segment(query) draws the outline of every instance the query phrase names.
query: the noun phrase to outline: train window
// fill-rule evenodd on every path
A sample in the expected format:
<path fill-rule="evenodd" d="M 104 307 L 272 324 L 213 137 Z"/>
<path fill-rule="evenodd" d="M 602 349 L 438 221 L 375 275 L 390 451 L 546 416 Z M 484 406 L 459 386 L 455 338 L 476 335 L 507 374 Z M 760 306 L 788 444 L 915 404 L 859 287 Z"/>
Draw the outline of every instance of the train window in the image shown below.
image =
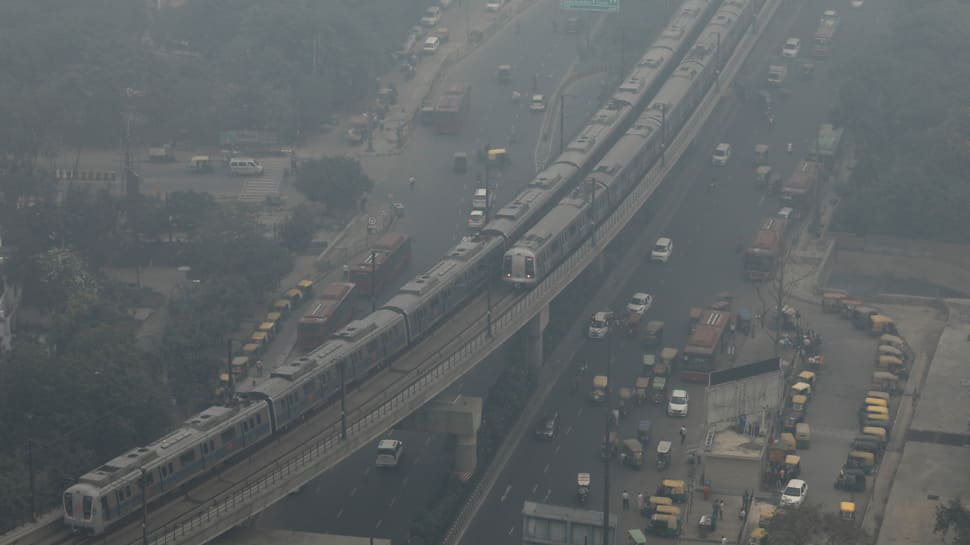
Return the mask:
<path fill-rule="evenodd" d="M 73 495 L 70 493 L 65 493 L 63 496 L 63 501 L 65 513 L 66 513 L 70 516 L 73 516 Z"/>
<path fill-rule="evenodd" d="M 231 428 L 226 430 L 221 433 L 221 440 L 223 444 L 227 443 L 231 441 L 235 438 L 235 428 Z"/>
<path fill-rule="evenodd" d="M 102 513 L 105 520 L 109 520 L 112 518 L 110 508 L 109 510 L 108 502 L 106 497 L 100 497 L 100 501 Z"/>
<path fill-rule="evenodd" d="M 256 420 L 257 424 L 261 424 L 261 415 L 259 414 L 256 415 Z"/>
<path fill-rule="evenodd" d="M 207 443 L 203 443 L 202 446 L 202 454 L 204 455 L 208 453 L 209 449 L 209 447 Z"/>
<path fill-rule="evenodd" d="M 167 476 L 168 475 L 168 471 L 166 467 L 164 466 L 162 466 L 160 470 L 161 475 L 163 478 Z"/>
<path fill-rule="evenodd" d="M 126 486 L 125 492 L 125 496 L 126 498 L 130 498 L 131 496 L 131 488 L 130 486 Z"/>
<path fill-rule="evenodd" d="M 512 256 L 504 256 L 503 263 L 503 273 L 507 276 L 511 275 L 512 264 L 513 260 Z"/>
<path fill-rule="evenodd" d="M 183 467 L 188 465 L 194 461 L 196 456 L 194 450 L 191 450 L 181 455 L 179 459 L 180 463 Z"/>
<path fill-rule="evenodd" d="M 309 396 L 310 395 L 311 395 L 314 389 L 314 384 L 311 382 L 309 382 L 304 385 L 303 389 L 305 394 Z"/>
<path fill-rule="evenodd" d="M 243 432 L 247 432 L 249 428 L 248 421 L 243 421 Z M 284 398 L 284 406 L 286 400 Z"/>
<path fill-rule="evenodd" d="M 90 519 L 92 515 L 93 505 L 93 500 L 92 496 L 84 496 L 82 503 L 83 518 Z"/>
<path fill-rule="evenodd" d="M 214 451 L 215 449 L 214 439 L 209 441 L 210 450 Z"/>
<path fill-rule="evenodd" d="M 168 465 L 168 470 L 169 474 L 173 474 L 174 472 L 173 465 L 174 464 L 170 463 Z"/>
<path fill-rule="evenodd" d="M 154 484 L 155 478 L 154 473 L 146 473 L 146 477 L 145 480 L 146 486 L 150 486 Z"/>
<path fill-rule="evenodd" d="M 121 503 L 123 502 L 124 498 L 123 492 L 119 490 L 115 492 L 116 496 L 116 503 L 120 504 Z"/>

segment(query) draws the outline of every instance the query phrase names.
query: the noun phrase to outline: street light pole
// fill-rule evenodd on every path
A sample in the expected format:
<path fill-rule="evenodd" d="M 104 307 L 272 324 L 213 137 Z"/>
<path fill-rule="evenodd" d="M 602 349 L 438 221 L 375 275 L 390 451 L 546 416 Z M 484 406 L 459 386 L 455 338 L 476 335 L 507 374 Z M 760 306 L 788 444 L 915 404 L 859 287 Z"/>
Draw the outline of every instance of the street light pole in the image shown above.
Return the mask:
<path fill-rule="evenodd" d="M 370 284 L 371 292 L 371 302 L 372 312 L 376 312 L 376 252 L 372 250 L 371 253 L 371 280 Z"/>
<path fill-rule="evenodd" d="M 612 444 L 609 442 L 612 418 L 612 413 L 611 402 L 612 396 L 607 385 L 606 397 L 606 415 L 604 441 L 607 455 L 604 458 L 604 485 L 603 508 L 603 544 L 608 545 L 610 509 L 610 471 L 612 459 Z M 607 356 L 607 367 L 606 371 L 607 383 L 609 386 L 610 381 L 613 355 L 612 336 L 610 332 L 608 332 L 605 339 L 608 353 Z"/>
<path fill-rule="evenodd" d="M 660 103 L 661 117 L 661 164 L 665 166 L 665 151 L 667 143 L 666 132 L 666 103 Z"/>
<path fill-rule="evenodd" d="M 592 231 L 591 236 L 592 244 L 595 245 L 597 241 L 596 238 L 596 229 L 597 225 L 596 216 L 595 197 L 596 183 L 595 179 L 589 176 L 588 180 L 590 184 L 591 200 L 591 205 L 590 209 L 591 213 L 591 219 Z"/>
<path fill-rule="evenodd" d="M 148 545 L 148 523 L 147 496 L 148 492 L 147 477 L 147 471 L 143 468 L 139 468 L 140 474 L 141 498 L 142 524 L 141 522 L 142 530 L 142 545 Z"/>
<path fill-rule="evenodd" d="M 720 58 L 720 43 L 721 37 L 719 32 L 715 33 L 716 37 L 715 62 L 715 69 L 716 85 L 719 90 L 720 84 L 720 71 L 721 67 Z"/>
<path fill-rule="evenodd" d="M 345 370 L 346 364 L 343 360 L 339 365 L 340 387 L 340 406 L 341 410 L 340 414 L 341 418 L 341 440 L 347 440 L 346 409 L 346 389 Z"/>
<path fill-rule="evenodd" d="M 31 522 L 36 522 L 36 510 L 35 487 L 35 479 L 33 457 L 33 440 L 28 438 L 27 441 L 27 459 L 28 473 L 29 489 L 30 495 L 29 500 L 30 514 Z"/>
<path fill-rule="evenodd" d="M 231 400 L 234 396 L 235 390 L 234 392 L 235 385 L 232 370 L 232 338 L 227 338 L 227 352 L 226 369 L 228 380 L 227 379 L 228 389 L 228 400 Z"/>
<path fill-rule="evenodd" d="M 487 323 L 487 337 L 491 338 L 493 337 L 492 316 L 492 282 L 493 278 L 491 273 L 493 269 L 489 261 L 486 267 L 487 272 L 486 287 L 487 309 L 486 317 Z"/>
<path fill-rule="evenodd" d="M 560 94 L 560 117 L 559 124 L 560 148 L 559 153 L 562 154 L 564 149 L 564 124 L 565 94 Z"/>

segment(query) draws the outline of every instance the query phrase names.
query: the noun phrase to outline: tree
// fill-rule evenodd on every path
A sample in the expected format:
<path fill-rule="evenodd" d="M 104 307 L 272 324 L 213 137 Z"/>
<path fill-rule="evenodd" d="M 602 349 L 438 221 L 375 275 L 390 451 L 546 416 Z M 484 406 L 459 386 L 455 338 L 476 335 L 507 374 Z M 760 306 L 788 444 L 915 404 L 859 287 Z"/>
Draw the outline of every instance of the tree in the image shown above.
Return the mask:
<path fill-rule="evenodd" d="M 945 543 L 948 536 L 953 532 L 953 538 L 949 543 L 953 545 L 970 545 L 970 511 L 962 503 L 960 497 L 949 500 L 946 504 L 937 506 L 934 528 L 934 533 L 941 535 Z"/>
<path fill-rule="evenodd" d="M 776 512 L 767 529 L 769 541 L 772 545 L 869 545 L 873 539 L 852 520 L 843 520 L 835 513 L 823 513 L 818 505 L 804 505 L 796 509 L 781 509 Z"/>
<path fill-rule="evenodd" d="M 298 252 L 304 250 L 312 240 L 315 229 L 315 223 L 313 215 L 309 208 L 303 204 L 294 209 L 290 215 L 280 228 L 280 235 L 283 245 L 293 252 Z"/>
<path fill-rule="evenodd" d="M 319 159 L 308 161 L 297 173 L 296 185 L 309 199 L 322 202 L 332 210 L 345 212 L 355 210 L 360 197 L 374 188 L 374 182 L 363 172 L 359 160 L 344 156 L 325 156 Z"/>
<path fill-rule="evenodd" d="M 773 342 L 774 355 L 778 355 L 779 346 L 784 328 L 784 311 L 790 300 L 795 286 L 809 275 L 814 274 L 814 271 L 793 277 L 786 277 L 786 267 L 792 263 L 791 254 L 792 249 L 784 240 L 780 241 L 784 246 L 781 251 L 782 256 L 778 261 L 773 275 L 766 283 L 754 283 L 755 291 L 761 305 L 761 322 L 766 325 L 765 332 Z M 752 328 L 757 327 L 758 324 L 752 324 Z"/>

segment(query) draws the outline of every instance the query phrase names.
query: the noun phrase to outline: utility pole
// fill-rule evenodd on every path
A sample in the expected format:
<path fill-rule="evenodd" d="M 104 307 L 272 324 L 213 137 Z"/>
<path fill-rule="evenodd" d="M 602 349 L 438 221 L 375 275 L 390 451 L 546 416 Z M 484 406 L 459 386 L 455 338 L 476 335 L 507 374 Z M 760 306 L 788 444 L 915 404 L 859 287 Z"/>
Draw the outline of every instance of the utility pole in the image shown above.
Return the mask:
<path fill-rule="evenodd" d="M 611 495 L 610 486 L 610 471 L 612 459 L 612 446 L 609 442 L 612 418 L 612 414 L 611 401 L 612 397 L 608 388 L 606 394 L 606 413 L 604 443 L 607 450 L 607 454 L 604 458 L 604 485 L 603 508 L 603 544 L 608 545 L 609 539 L 610 499 Z M 607 366 L 606 375 L 608 386 L 610 382 L 613 354 L 612 338 L 611 331 L 606 334 L 607 356 Z"/>
<path fill-rule="evenodd" d="M 487 325 L 487 335 L 490 339 L 493 337 L 492 314 L 492 283 L 493 279 L 492 275 L 493 269 L 491 265 L 491 261 L 489 261 L 486 267 L 487 271 L 486 289 L 487 305 L 487 311 L 486 315 Z"/>
<path fill-rule="evenodd" d="M 591 199 L 591 208 L 590 206 L 592 231 L 591 236 L 592 244 L 596 245 L 596 230 L 597 226 L 595 200 L 596 182 L 594 178 L 590 177 L 588 179 L 590 185 Z"/>
<path fill-rule="evenodd" d="M 562 154 L 564 149 L 564 121 L 565 99 L 565 94 L 560 94 L 560 117 L 559 124 L 560 148 L 559 153 Z"/>
<path fill-rule="evenodd" d="M 721 68 L 720 53 L 720 43 L 721 39 L 720 32 L 716 33 L 715 66 L 715 70 L 716 86 L 719 90 L 720 86 L 720 72 Z"/>
<path fill-rule="evenodd" d="M 661 164 L 665 166 L 665 151 L 667 143 L 666 128 L 666 103 L 660 103 L 661 115 Z"/>
<path fill-rule="evenodd" d="M 235 387 L 232 366 L 232 361 L 233 357 L 232 352 L 232 340 L 230 337 L 227 341 L 227 354 L 226 369 L 228 380 L 228 401 L 233 398 L 235 393 L 234 388 Z"/>
<path fill-rule="evenodd" d="M 27 461 L 28 471 L 29 489 L 30 495 L 29 500 L 30 514 L 31 522 L 36 522 L 36 510 L 35 487 L 35 476 L 33 460 L 33 443 L 32 439 L 27 439 Z"/>
<path fill-rule="evenodd" d="M 142 545 L 148 545 L 148 521 L 147 496 L 148 492 L 147 473 L 144 468 L 139 468 L 140 474 L 141 498 L 142 524 Z"/>
<path fill-rule="evenodd" d="M 340 406 L 341 410 L 340 414 L 341 420 L 341 439 L 345 441 L 347 440 L 346 409 L 346 385 L 345 372 L 346 364 L 344 360 L 339 363 L 340 389 Z"/>
<path fill-rule="evenodd" d="M 371 302 L 372 312 L 376 312 L 376 252 L 372 249 L 370 259 L 371 257 L 371 280 L 370 285 L 371 291 Z"/>

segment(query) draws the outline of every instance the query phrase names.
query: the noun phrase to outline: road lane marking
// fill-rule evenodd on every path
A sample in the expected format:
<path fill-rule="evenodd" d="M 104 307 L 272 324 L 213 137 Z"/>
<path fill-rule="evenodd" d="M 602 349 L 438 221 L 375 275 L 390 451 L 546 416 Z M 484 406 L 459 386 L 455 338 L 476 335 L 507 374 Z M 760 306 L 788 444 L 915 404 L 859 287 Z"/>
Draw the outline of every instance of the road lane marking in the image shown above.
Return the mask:
<path fill-rule="evenodd" d="M 572 426 L 568 426 L 566 431 L 566 435 L 568 435 L 570 434 L 572 430 Z"/>
<path fill-rule="evenodd" d="M 389 503 L 389 507 L 393 507 L 396 502 L 396 496 L 394 497 L 392 497 Z"/>
<path fill-rule="evenodd" d="M 537 490 L 538 486 L 538 483 L 535 483 L 532 489 L 532 494 L 535 494 Z"/>
<path fill-rule="evenodd" d="M 402 482 L 402 486 L 406 485 L 408 481 L 409 477 L 410 476 L 407 476 L 403 478 Z"/>
<path fill-rule="evenodd" d="M 547 463 L 543 471 L 543 473 L 547 473 L 550 467 L 551 466 Z"/>
<path fill-rule="evenodd" d="M 552 488 L 548 489 L 543 499 L 543 503 L 547 502 L 551 494 L 551 489 Z"/>
<path fill-rule="evenodd" d="M 339 519 L 341 518 L 343 513 L 343 509 L 341 508 L 338 512 L 336 516 L 337 519 Z"/>
<path fill-rule="evenodd" d="M 431 441 L 432 437 L 429 435 L 428 437 L 427 435 L 425 442 L 424 441 L 425 446 L 429 445 L 429 444 Z"/>
<path fill-rule="evenodd" d="M 381 527 L 382 523 L 382 518 L 380 521 L 379 519 L 375 526 L 375 529 L 377 529 Z"/>
<path fill-rule="evenodd" d="M 512 488 L 512 485 L 507 485 L 507 486 L 502 496 L 500 501 L 504 502 L 507 498 Z"/>
<path fill-rule="evenodd" d="M 583 407 L 580 407 L 577 413 L 577 416 L 581 416 L 583 413 Z"/>
<path fill-rule="evenodd" d="M 512 535 L 514 531 L 515 527 L 513 526 L 509 529 L 508 534 L 508 535 Z"/>
<path fill-rule="evenodd" d="M 351 497 L 355 496 L 357 491 L 357 487 L 353 488 L 350 494 Z"/>
<path fill-rule="evenodd" d="M 366 477 L 369 473 L 372 467 L 373 466 L 367 466 L 363 472 L 363 476 Z"/>
<path fill-rule="evenodd" d="M 562 445 L 557 445 L 555 449 L 555 454 L 558 454 L 560 452 L 561 446 Z"/>

